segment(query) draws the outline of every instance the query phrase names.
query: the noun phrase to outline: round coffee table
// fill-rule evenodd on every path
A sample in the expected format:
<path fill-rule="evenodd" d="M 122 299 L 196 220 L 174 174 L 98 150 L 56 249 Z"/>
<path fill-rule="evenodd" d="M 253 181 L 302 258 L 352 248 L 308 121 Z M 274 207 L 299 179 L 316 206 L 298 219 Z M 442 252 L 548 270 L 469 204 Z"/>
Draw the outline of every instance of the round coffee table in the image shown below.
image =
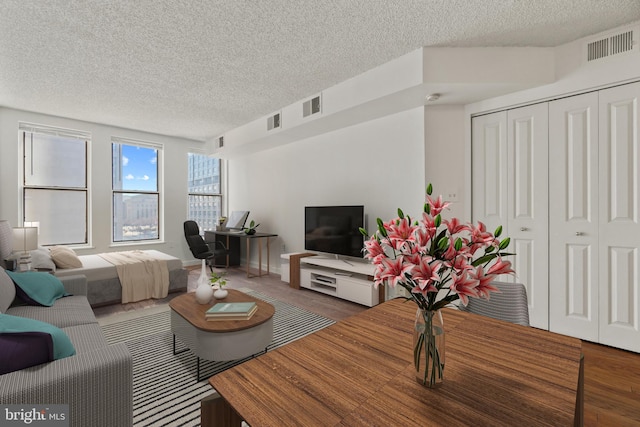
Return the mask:
<path fill-rule="evenodd" d="M 201 381 L 200 374 L 200 359 L 216 361 L 225 361 L 241 359 L 265 351 L 273 339 L 273 316 L 275 309 L 272 305 L 260 299 L 230 288 L 228 296 L 222 300 L 213 300 L 207 304 L 199 304 L 195 299 L 195 293 L 187 293 L 172 299 L 169 304 L 171 311 L 171 329 L 173 336 L 174 354 L 178 354 L 175 347 L 175 341 L 176 337 L 186 345 L 197 357 L 197 382 Z M 256 302 L 258 309 L 249 320 L 209 321 L 205 320 L 205 312 L 217 302 Z"/>

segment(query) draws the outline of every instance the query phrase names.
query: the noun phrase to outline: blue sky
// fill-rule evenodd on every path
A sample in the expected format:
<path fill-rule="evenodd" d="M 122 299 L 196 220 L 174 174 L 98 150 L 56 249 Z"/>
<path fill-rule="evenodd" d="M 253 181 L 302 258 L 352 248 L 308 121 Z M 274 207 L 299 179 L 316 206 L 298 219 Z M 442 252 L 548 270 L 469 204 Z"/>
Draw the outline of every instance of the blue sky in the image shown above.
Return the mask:
<path fill-rule="evenodd" d="M 142 190 L 157 191 L 157 150 L 150 148 L 133 146 L 124 144 L 122 145 L 123 187 L 124 190 Z"/>

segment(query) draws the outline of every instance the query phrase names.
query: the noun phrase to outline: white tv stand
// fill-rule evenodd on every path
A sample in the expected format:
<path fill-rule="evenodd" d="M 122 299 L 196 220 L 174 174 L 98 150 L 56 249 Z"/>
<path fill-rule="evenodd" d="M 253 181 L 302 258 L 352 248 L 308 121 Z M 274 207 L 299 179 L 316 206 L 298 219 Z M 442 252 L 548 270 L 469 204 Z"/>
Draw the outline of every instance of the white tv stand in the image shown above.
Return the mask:
<path fill-rule="evenodd" d="M 375 267 L 368 263 L 353 261 L 346 262 L 340 259 L 333 259 L 318 255 L 298 258 L 300 265 L 299 269 L 300 287 L 305 288 L 371 307 L 380 303 L 380 291 L 374 288 L 372 281 Z M 290 273 L 295 275 L 294 270 Z"/>

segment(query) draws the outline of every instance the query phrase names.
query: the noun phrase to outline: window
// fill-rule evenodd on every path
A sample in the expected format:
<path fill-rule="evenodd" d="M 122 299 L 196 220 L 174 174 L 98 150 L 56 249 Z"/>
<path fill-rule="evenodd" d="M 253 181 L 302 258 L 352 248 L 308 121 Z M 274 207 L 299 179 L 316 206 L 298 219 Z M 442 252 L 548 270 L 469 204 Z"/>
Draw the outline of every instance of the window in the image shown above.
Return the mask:
<path fill-rule="evenodd" d="M 159 224 L 160 201 L 159 184 L 159 169 L 161 150 L 161 146 L 149 143 L 118 138 L 112 138 L 113 237 L 113 242 L 121 242 L 151 240 L 156 240 L 160 239 Z"/>
<path fill-rule="evenodd" d="M 202 230 L 213 230 L 221 215 L 222 198 L 221 189 L 220 159 L 212 158 L 202 154 L 188 153 L 188 218 L 197 222 Z"/>
<path fill-rule="evenodd" d="M 39 226 L 38 245 L 88 244 L 88 196 L 87 171 L 88 145 L 91 137 L 89 133 L 20 122 L 19 127 L 22 139 L 23 159 L 23 222 Z"/>

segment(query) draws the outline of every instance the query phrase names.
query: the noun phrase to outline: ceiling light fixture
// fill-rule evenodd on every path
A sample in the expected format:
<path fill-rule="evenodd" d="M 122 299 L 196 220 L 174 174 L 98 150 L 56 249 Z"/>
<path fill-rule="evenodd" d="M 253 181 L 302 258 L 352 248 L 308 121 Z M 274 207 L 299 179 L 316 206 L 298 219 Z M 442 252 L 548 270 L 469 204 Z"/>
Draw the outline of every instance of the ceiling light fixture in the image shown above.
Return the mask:
<path fill-rule="evenodd" d="M 428 102 L 433 102 L 439 99 L 440 98 L 440 94 L 436 93 L 433 93 L 426 96 L 425 99 Z"/>

